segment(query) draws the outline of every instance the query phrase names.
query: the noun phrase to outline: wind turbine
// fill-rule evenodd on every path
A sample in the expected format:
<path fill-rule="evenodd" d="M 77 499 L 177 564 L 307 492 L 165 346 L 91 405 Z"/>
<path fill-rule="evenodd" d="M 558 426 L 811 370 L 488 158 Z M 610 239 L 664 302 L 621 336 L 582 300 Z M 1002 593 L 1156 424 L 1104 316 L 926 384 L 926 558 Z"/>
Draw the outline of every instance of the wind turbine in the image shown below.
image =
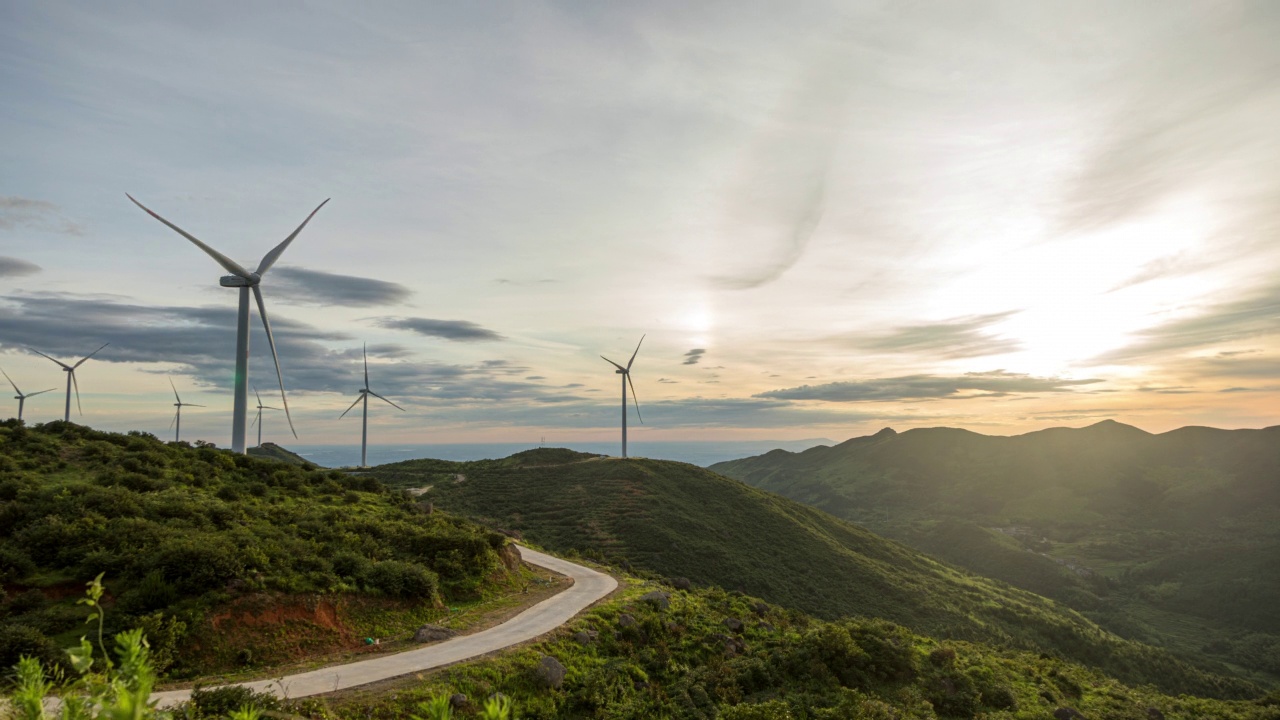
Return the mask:
<path fill-rule="evenodd" d="M 24 404 L 26 398 L 55 390 L 56 388 L 47 389 L 28 394 L 23 394 L 14 381 L 0 368 L 0 372 L 10 383 L 17 394 L 14 398 L 19 401 L 17 419 L 22 420 Z"/>
<path fill-rule="evenodd" d="M 264 409 L 277 410 L 281 409 L 270 406 L 266 406 L 262 404 L 260 396 L 255 386 L 254 391 L 258 402 L 257 409 L 257 414 L 255 420 L 251 424 L 256 424 L 258 428 L 257 446 L 261 448 L 262 442 L 262 412 Z"/>
<path fill-rule="evenodd" d="M 629 372 L 645 336 L 643 334 L 641 340 L 637 345 L 636 349 L 625 367 L 601 355 L 602 358 L 617 368 L 616 373 L 622 375 L 622 457 L 627 458 L 627 385 L 631 384 L 632 395 L 636 408 L 638 417 L 643 424 L 643 421 L 635 394 L 634 386 Z"/>
<path fill-rule="evenodd" d="M 236 363 L 233 414 L 232 445 L 233 452 L 244 453 L 247 409 L 249 339 L 249 297 L 252 290 L 269 343 L 278 378 L 282 400 L 291 431 L 297 437 L 288 408 L 281 370 L 260 286 L 262 277 L 314 216 L 329 200 L 323 202 L 282 242 L 264 256 L 255 271 L 251 272 L 143 205 L 126 193 L 132 202 L 147 213 L 190 241 L 211 257 L 232 275 L 220 277 L 220 286 L 239 288 L 239 301 L 236 342 Z"/>
<path fill-rule="evenodd" d="M 176 409 L 174 421 L 171 422 L 171 427 L 175 427 L 175 442 L 180 441 L 180 416 L 182 407 L 206 407 L 201 405 L 182 402 L 174 385 L 170 377 L 170 383 L 175 395 L 176 401 L 174 405 Z"/>
<path fill-rule="evenodd" d="M 367 435 L 368 401 L 369 396 L 376 397 L 404 412 L 404 409 L 391 401 L 369 389 L 369 378 L 367 360 L 367 343 L 363 350 L 364 362 L 364 387 L 359 390 L 359 396 L 340 417 L 344 417 L 350 410 L 363 401 L 362 438 L 361 467 L 367 467 Z"/>
<path fill-rule="evenodd" d="M 74 384 L 77 408 L 82 416 L 82 411 L 75 372 L 78 367 L 110 344 L 105 342 L 102 346 L 73 365 L 68 365 L 33 348 L 28 349 L 58 364 L 68 375 L 64 421 L 69 422 L 71 394 Z"/>

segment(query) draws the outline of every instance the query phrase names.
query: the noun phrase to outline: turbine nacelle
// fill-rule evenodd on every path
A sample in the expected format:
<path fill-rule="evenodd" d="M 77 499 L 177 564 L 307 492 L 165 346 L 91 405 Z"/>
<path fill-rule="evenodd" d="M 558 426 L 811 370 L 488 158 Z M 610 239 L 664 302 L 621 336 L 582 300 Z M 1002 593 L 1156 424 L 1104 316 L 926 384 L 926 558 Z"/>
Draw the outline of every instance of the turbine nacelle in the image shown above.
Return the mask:
<path fill-rule="evenodd" d="M 220 277 L 219 283 L 223 287 L 231 287 L 236 288 L 257 286 L 260 282 L 261 278 L 258 273 L 250 273 L 250 277 L 246 278 L 235 275 L 227 275 Z"/>

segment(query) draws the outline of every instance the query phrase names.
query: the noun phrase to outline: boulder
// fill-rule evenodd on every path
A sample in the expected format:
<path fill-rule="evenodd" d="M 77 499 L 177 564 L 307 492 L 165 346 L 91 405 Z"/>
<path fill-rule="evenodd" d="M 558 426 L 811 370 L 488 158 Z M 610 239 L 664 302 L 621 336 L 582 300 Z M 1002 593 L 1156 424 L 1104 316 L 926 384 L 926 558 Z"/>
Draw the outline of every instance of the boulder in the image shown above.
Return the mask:
<path fill-rule="evenodd" d="M 689 579 L 684 577 L 678 577 L 670 580 L 671 586 L 679 590 L 689 590 L 691 587 L 691 583 Z"/>
<path fill-rule="evenodd" d="M 1086 717 L 1076 709 L 1068 707 L 1058 707 L 1053 713 L 1054 720 L 1081 720 Z"/>
<path fill-rule="evenodd" d="M 467 695 L 461 693 L 457 693 L 450 696 L 449 702 L 451 707 L 456 710 L 460 710 L 465 709 L 468 705 L 468 699 Z"/>
<path fill-rule="evenodd" d="M 636 625 L 637 623 L 636 619 L 631 614 L 623 613 L 618 616 L 617 624 L 621 627 L 630 627 Z"/>
<path fill-rule="evenodd" d="M 513 544 L 507 543 L 499 551 L 499 557 L 506 570 L 513 573 L 518 571 L 522 562 L 522 558 L 518 548 Z"/>
<path fill-rule="evenodd" d="M 594 643 L 598 637 L 598 632 L 595 630 L 585 630 L 577 632 L 573 635 L 573 639 L 580 644 L 585 646 Z"/>
<path fill-rule="evenodd" d="M 739 619 L 733 617 L 724 619 L 724 625 L 732 632 L 737 633 L 741 633 L 744 627 L 743 622 Z"/>
<path fill-rule="evenodd" d="M 551 689 L 559 689 L 563 684 L 567 671 L 564 665 L 556 658 L 545 654 L 542 658 L 536 671 L 536 675 L 539 681 L 547 687 Z"/>
<path fill-rule="evenodd" d="M 651 604 L 658 609 L 664 610 L 669 607 L 669 594 L 658 590 L 654 590 L 643 595 L 638 599 L 642 602 L 646 602 Z"/>
<path fill-rule="evenodd" d="M 414 641 L 420 643 L 428 643 L 441 641 L 455 636 L 457 632 L 447 628 L 435 625 L 428 624 L 421 627 L 415 632 Z"/>

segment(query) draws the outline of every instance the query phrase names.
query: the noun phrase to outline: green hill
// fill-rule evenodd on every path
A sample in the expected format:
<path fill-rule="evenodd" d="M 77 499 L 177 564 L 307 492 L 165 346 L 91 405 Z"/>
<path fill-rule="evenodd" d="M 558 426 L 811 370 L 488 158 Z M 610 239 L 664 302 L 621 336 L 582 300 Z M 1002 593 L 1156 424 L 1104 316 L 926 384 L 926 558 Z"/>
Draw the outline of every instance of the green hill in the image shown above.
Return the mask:
<path fill-rule="evenodd" d="M 1059 599 L 1123 635 L 1170 648 L 1188 657 L 1207 657 L 1230 664 L 1237 673 L 1270 683 L 1280 679 L 1280 468 L 1280 428 L 1228 431 L 1194 426 L 1155 435 L 1111 420 L 1080 429 L 1058 428 L 1011 437 L 992 437 L 950 428 L 915 429 L 899 434 L 891 430 L 797 453 L 782 451 L 714 465 L 713 470 L 838 515 L 982 574 Z"/>
<path fill-rule="evenodd" d="M 516 582 L 505 567 L 507 539 L 468 520 L 428 511 L 406 493 L 391 492 L 377 480 L 159 440 L 149 435 L 104 433 L 62 421 L 29 427 L 12 419 L 0 423 L 0 666 L 9 669 L 23 653 L 51 662 L 65 662 L 63 651 L 84 634 L 85 609 L 75 604 L 87 581 L 104 572 L 110 608 L 107 616 L 116 628 L 143 627 L 171 677 L 267 666 L 361 646 L 366 633 L 382 635 L 408 630 L 448 611 L 444 603 L 473 602 Z"/>
<path fill-rule="evenodd" d="M 319 468 L 320 466 L 274 443 L 267 442 L 259 446 L 248 448 L 246 453 L 251 456 L 268 459 L 311 468 Z"/>
<path fill-rule="evenodd" d="M 1083 617 L 1037 595 L 963 573 L 908 548 L 809 507 L 688 464 L 636 459 L 622 460 L 549 449 L 528 451 L 503 460 L 458 463 L 424 459 L 381 466 L 370 472 L 394 487 L 417 489 L 436 506 L 524 536 L 551 549 L 619 561 L 672 578 L 681 578 L 741 591 L 827 618 L 855 615 L 884 618 L 935 636 L 981 641 L 1048 652 L 1106 669 L 1131 682 L 1150 682 L 1171 691 L 1220 696 L 1244 696 L 1256 691 L 1247 683 L 1206 674 L 1160 651 L 1109 635 Z"/>

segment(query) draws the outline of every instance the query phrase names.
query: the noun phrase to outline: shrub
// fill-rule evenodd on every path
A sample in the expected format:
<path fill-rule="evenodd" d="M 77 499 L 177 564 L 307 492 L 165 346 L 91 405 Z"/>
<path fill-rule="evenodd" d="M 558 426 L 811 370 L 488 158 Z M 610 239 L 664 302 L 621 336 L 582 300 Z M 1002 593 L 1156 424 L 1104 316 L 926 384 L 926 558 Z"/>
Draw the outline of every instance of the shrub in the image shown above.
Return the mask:
<path fill-rule="evenodd" d="M 438 585 L 438 580 L 435 574 L 423 567 L 412 563 L 391 560 L 374 563 L 367 574 L 366 583 L 389 596 L 410 599 L 418 598 L 430 600 L 434 600 Z"/>
<path fill-rule="evenodd" d="M 160 572 L 163 578 L 182 591 L 197 594 L 220 588 L 243 573 L 244 566 L 238 551 L 225 539 L 219 536 L 204 535 L 202 536 L 167 540 L 156 552 L 151 565 L 152 569 Z"/>
<path fill-rule="evenodd" d="M 202 718 L 223 718 L 245 707 L 275 712 L 280 706 L 280 700 L 268 693 L 256 692 L 244 686 L 231 685 L 211 688 L 196 687 L 191 694 L 191 706 L 195 711 L 196 716 Z"/>

